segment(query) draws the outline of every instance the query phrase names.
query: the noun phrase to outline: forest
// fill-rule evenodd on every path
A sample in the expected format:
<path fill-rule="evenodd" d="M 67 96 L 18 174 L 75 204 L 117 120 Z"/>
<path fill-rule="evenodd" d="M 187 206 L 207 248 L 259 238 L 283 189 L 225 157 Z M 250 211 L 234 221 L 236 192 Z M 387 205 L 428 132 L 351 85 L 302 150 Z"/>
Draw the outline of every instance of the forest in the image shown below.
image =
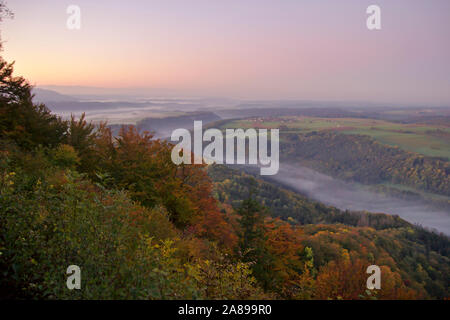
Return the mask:
<path fill-rule="evenodd" d="M 300 195 L 223 166 L 175 165 L 171 160 L 172 145 L 132 126 L 122 126 L 116 136 L 106 124 L 94 125 L 83 117 L 65 120 L 54 114 L 44 105 L 34 102 L 30 84 L 22 77 L 14 75 L 13 65 L 1 59 L 0 70 L 0 299 L 428 299 L 449 298 L 449 239 L 445 236 L 435 234 L 395 217 L 358 212 L 346 212 L 311 201 Z M 448 194 L 449 186 L 442 170 L 449 170 L 443 163 L 431 168 L 428 159 L 411 159 L 393 149 L 386 158 L 391 160 L 394 179 L 417 179 L 424 188 Z M 366 268 L 374 263 L 382 269 L 382 286 L 380 290 L 366 290 Z M 66 270 L 69 265 L 79 265 L 82 271 L 82 289 L 69 291 L 66 286 Z M 399 163 L 415 162 L 415 172 L 404 171 Z M 377 147 L 371 143 L 358 147 L 378 155 Z M 307 143 L 323 137 L 311 135 L 295 143 Z M 330 142 L 340 146 L 338 138 L 330 137 Z M 376 174 L 363 179 L 379 179 Z M 338 163 L 330 159 L 331 169 Z M 365 165 L 377 169 L 369 160 Z"/>
<path fill-rule="evenodd" d="M 446 196 L 450 196 L 450 163 L 443 159 L 430 157 L 407 151 L 395 146 L 389 146 L 382 144 L 367 136 L 354 134 L 350 135 L 331 132 L 318 132 L 314 131 L 306 134 L 286 134 L 287 143 L 281 145 L 282 152 L 290 161 L 304 161 L 332 175 L 345 180 L 350 180 L 368 184 L 387 182 L 404 185 Z"/>

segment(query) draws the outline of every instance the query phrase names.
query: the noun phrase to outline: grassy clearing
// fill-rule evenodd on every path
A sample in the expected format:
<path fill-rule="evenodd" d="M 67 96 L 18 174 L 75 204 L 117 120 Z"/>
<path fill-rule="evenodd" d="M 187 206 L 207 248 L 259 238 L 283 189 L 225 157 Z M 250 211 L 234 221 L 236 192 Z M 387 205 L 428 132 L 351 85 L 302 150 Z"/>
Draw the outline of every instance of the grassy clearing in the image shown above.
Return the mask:
<path fill-rule="evenodd" d="M 278 117 L 276 118 L 258 118 L 232 121 L 222 124 L 221 128 L 279 128 L 281 132 L 299 132 L 303 133 L 315 131 L 329 130 L 341 132 L 347 134 L 358 134 L 367 135 L 384 144 L 393 146 L 397 146 L 405 150 L 425 155 L 425 156 L 440 157 L 450 159 L 450 128 L 436 125 L 406 124 L 395 123 L 381 120 L 352 118 L 327 118 L 305 117 Z"/>

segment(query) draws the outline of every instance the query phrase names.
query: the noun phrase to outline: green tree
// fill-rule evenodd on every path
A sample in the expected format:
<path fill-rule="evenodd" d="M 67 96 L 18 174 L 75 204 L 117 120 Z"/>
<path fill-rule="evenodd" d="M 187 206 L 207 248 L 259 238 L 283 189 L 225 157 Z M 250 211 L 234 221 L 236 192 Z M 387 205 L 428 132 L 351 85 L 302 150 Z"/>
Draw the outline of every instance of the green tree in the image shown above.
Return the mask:
<path fill-rule="evenodd" d="M 67 129 L 67 123 L 57 116 L 51 113 L 49 109 L 43 104 L 34 104 L 32 100 L 33 96 L 31 91 L 32 87 L 23 77 L 17 77 L 13 75 L 13 63 L 8 63 L 0 57 L 0 138 L 11 140 L 18 144 L 21 148 L 31 150 L 39 145 L 48 146 L 55 146 L 62 142 L 65 136 Z"/>
<path fill-rule="evenodd" d="M 95 142 L 96 136 L 95 126 L 91 122 L 87 122 L 85 118 L 85 114 L 84 112 L 78 120 L 71 114 L 71 119 L 68 124 L 68 129 L 66 139 L 66 143 L 74 147 L 78 154 L 80 158 L 79 170 L 86 173 L 90 174 L 91 178 L 94 174 L 96 169 L 96 164 L 98 160 L 95 153 Z"/>
<path fill-rule="evenodd" d="M 271 277 L 273 267 L 272 258 L 266 246 L 266 229 L 264 225 L 264 218 L 266 214 L 265 208 L 258 203 L 251 195 L 244 201 L 236 213 L 240 216 L 239 221 L 241 231 L 240 232 L 239 248 L 243 257 L 243 261 L 252 263 L 252 270 L 257 280 L 261 282 L 265 290 L 268 290 L 271 286 L 273 278 Z"/>

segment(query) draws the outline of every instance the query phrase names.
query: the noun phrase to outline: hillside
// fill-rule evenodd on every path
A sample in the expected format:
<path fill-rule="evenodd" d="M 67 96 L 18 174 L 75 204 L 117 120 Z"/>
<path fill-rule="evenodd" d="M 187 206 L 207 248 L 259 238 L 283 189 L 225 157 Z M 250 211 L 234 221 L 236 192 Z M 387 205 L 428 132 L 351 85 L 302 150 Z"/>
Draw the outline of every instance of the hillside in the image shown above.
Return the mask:
<path fill-rule="evenodd" d="M 340 299 L 441 299 L 449 297 L 449 242 L 447 238 L 410 225 L 397 217 L 345 212 L 313 202 L 297 194 L 222 167 L 210 167 L 211 182 L 206 165 L 175 165 L 171 160 L 172 145 L 132 126 L 122 126 L 116 136 L 106 124 L 95 125 L 86 121 L 85 116 L 66 120 L 54 114 L 45 105 L 33 103 L 30 84 L 23 78 L 14 76 L 12 65 L 0 60 L 0 299 Z M 383 283 L 381 289 L 368 291 L 366 268 L 373 264 L 381 266 Z M 75 264 L 83 270 L 81 290 L 67 290 L 66 269 Z"/>
<path fill-rule="evenodd" d="M 228 167 L 221 165 L 213 165 L 208 167 L 208 173 L 214 183 L 214 187 L 215 196 L 220 202 L 229 204 L 233 207 L 238 207 L 245 196 L 253 192 L 253 197 L 259 202 L 268 208 L 272 216 L 281 218 L 285 220 L 301 224 L 327 224 L 342 223 L 347 225 L 371 227 L 377 229 L 382 229 L 404 227 L 412 227 L 412 225 L 396 216 L 363 212 L 342 211 L 336 208 L 324 205 L 319 202 L 311 200 L 300 194 L 283 188 L 273 183 L 258 179 L 254 176 L 241 171 L 234 170 Z"/>
<path fill-rule="evenodd" d="M 322 132 L 313 132 L 305 135 L 294 134 L 285 136 L 288 142 L 283 144 L 283 154 L 291 161 L 305 161 L 316 167 L 320 167 L 324 171 L 338 177 L 368 184 L 390 182 L 404 185 L 446 196 L 450 196 L 450 162 L 437 158 L 425 157 L 414 153 L 406 152 L 400 148 L 383 145 L 366 136 L 360 135 L 350 135 Z"/>
<path fill-rule="evenodd" d="M 450 208 L 450 170 L 448 158 L 448 128 L 443 125 L 417 124 L 409 125 L 371 119 L 346 118 L 282 117 L 255 117 L 242 120 L 222 121 L 217 124 L 222 128 L 280 128 L 280 139 L 281 161 L 294 165 L 299 164 L 345 181 L 355 182 L 371 186 L 378 192 L 409 200 L 421 200 L 435 207 L 446 209 Z"/>
<path fill-rule="evenodd" d="M 332 260 L 337 259 L 343 250 L 348 250 L 351 255 L 369 255 L 375 264 L 385 264 L 388 258 L 390 268 L 399 272 L 405 281 L 413 283 L 421 278 L 420 282 L 413 285 L 421 293 L 424 289 L 418 288 L 426 283 L 424 288 L 428 291 L 445 296 L 449 281 L 448 270 L 450 259 L 450 240 L 445 236 L 435 234 L 413 225 L 396 216 L 358 212 L 341 211 L 307 199 L 301 195 L 255 177 L 251 175 L 233 170 L 224 166 L 214 165 L 209 167 L 208 171 L 214 182 L 215 197 L 224 203 L 234 207 L 239 207 L 243 199 L 250 194 L 260 203 L 266 206 L 271 216 L 280 218 L 294 225 L 302 225 L 302 243 L 314 251 L 314 265 L 319 271 Z M 423 268 L 431 272 L 426 276 L 417 274 Z M 434 270 L 439 270 L 440 281 L 436 281 Z"/>

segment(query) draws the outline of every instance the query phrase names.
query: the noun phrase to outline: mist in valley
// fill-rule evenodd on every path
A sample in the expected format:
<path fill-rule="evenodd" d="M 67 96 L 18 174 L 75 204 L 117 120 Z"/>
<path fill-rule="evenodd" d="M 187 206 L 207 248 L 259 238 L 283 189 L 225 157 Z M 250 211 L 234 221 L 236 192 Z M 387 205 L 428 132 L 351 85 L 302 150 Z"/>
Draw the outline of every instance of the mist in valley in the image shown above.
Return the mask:
<path fill-rule="evenodd" d="M 440 232 L 450 235 L 450 213 L 443 210 L 432 209 L 425 204 L 418 201 L 410 201 L 399 199 L 363 189 L 360 185 L 344 182 L 303 166 L 280 163 L 280 168 L 278 173 L 270 178 L 272 180 L 321 202 L 338 208 L 344 210 L 362 211 L 363 210 L 375 213 L 384 213 L 397 215 L 409 222 L 431 229 L 435 229 Z"/>
<path fill-rule="evenodd" d="M 95 123 L 106 121 L 112 126 L 113 131 L 117 133 L 120 126 L 124 124 L 132 124 L 137 126 L 139 130 L 146 130 L 154 132 L 156 138 L 168 138 L 174 129 L 179 128 L 192 129 L 194 120 L 202 120 L 204 125 L 221 119 L 242 118 L 257 116 L 289 116 L 294 115 L 323 116 L 337 116 L 360 117 L 353 108 L 342 108 L 342 105 L 330 103 L 326 104 L 308 101 L 290 101 L 286 102 L 274 101 L 263 103 L 259 101 L 242 103 L 242 101 L 223 99 L 175 98 L 151 98 L 130 100 L 121 96 L 119 100 L 112 100 L 112 96 L 90 97 L 75 95 L 72 91 L 62 93 L 69 93 L 74 95 L 69 96 L 49 90 L 36 90 L 37 96 L 41 102 L 45 102 L 54 112 L 65 118 L 70 118 L 71 113 L 77 117 L 86 112 L 86 119 Z M 427 205 L 418 201 L 409 201 L 388 196 L 368 190 L 360 185 L 347 183 L 302 166 L 284 163 L 280 163 L 280 169 L 277 175 L 271 177 L 270 179 L 320 202 L 345 210 L 377 212 L 397 215 L 410 222 L 450 235 L 450 212 L 431 208 Z M 385 118 L 384 112 L 390 110 L 378 110 L 373 106 L 364 112 L 374 118 Z M 442 115 L 442 109 L 433 109 L 433 115 L 438 113 Z M 410 118 L 410 114 L 400 114 L 405 118 Z"/>

